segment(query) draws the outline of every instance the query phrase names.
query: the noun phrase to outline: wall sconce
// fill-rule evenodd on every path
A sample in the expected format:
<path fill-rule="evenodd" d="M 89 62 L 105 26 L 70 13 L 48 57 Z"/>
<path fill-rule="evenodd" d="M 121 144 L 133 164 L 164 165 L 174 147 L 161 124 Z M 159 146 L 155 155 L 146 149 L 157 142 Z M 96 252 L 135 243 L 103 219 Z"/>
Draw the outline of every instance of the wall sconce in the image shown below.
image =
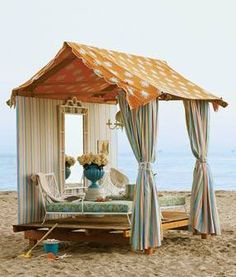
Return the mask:
<path fill-rule="evenodd" d="M 116 120 L 113 124 L 110 119 L 109 119 L 107 123 L 105 124 L 110 128 L 108 129 L 114 130 L 115 129 L 119 129 L 123 128 L 123 124 L 117 121 Z"/>
<path fill-rule="evenodd" d="M 115 118 L 115 122 L 113 124 L 109 118 L 108 122 L 106 124 L 109 128 L 110 129 L 112 130 L 117 129 L 123 129 L 124 126 L 121 113 L 119 110 L 116 114 Z"/>

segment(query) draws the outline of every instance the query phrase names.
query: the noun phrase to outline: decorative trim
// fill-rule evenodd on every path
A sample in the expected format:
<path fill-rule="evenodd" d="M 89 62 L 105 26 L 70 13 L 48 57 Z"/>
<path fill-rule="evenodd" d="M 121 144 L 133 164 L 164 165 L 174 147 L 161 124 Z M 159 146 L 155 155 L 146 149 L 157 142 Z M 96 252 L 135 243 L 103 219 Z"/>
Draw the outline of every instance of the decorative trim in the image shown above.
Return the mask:
<path fill-rule="evenodd" d="M 83 107 L 82 102 L 78 101 L 76 97 L 67 100 L 64 105 L 59 105 L 58 108 L 58 118 L 59 130 L 58 134 L 59 144 L 59 180 L 61 185 L 60 188 L 65 186 L 65 132 L 65 114 L 75 114 L 82 115 L 83 117 L 83 152 L 86 153 L 88 149 L 88 108 Z"/>
<path fill-rule="evenodd" d="M 88 109 L 82 106 L 82 102 L 77 100 L 77 99 L 78 98 L 74 97 L 69 99 L 65 102 L 65 104 L 60 106 L 60 108 L 61 112 L 65 113 L 80 114 L 86 114 L 88 110 Z"/>

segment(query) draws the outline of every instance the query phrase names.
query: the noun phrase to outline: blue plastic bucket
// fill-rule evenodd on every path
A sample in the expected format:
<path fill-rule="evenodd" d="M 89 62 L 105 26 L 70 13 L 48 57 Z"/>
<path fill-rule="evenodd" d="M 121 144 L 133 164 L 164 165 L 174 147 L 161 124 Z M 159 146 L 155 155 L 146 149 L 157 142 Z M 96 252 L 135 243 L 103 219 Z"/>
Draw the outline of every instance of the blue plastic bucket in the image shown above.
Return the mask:
<path fill-rule="evenodd" d="M 44 243 L 43 248 L 44 246 L 44 251 L 47 253 L 51 252 L 52 253 L 55 255 L 57 255 L 59 248 L 59 241 L 57 240 L 45 240 Z"/>

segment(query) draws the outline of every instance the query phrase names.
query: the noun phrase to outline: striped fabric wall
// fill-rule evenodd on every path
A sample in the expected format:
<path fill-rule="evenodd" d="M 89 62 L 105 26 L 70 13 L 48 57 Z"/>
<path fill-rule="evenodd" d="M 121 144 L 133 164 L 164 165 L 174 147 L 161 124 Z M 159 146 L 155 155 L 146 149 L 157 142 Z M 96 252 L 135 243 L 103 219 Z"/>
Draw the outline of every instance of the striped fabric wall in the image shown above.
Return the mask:
<path fill-rule="evenodd" d="M 26 97 L 17 97 L 17 115 L 18 145 L 18 206 L 18 223 L 25 223 L 42 220 L 43 212 L 39 192 L 37 187 L 33 185 L 30 179 L 31 175 L 37 172 L 54 172 L 58 181 L 59 160 L 58 123 L 58 111 L 57 106 L 63 103 L 58 100 L 39 99 Z M 113 120 L 116 110 L 116 106 L 96 104 L 85 104 L 89 108 L 88 149 L 92 152 L 96 152 L 98 139 L 109 140 L 111 145 L 115 145 L 117 136 L 116 132 L 108 129 L 105 124 L 109 118 Z M 112 151 L 110 154 L 110 159 L 112 166 L 116 166 L 116 147 L 111 147 Z"/>
<path fill-rule="evenodd" d="M 109 153 L 109 166 L 117 166 L 117 147 L 113 147 L 117 145 L 117 132 L 114 130 L 110 130 L 106 124 L 109 118 L 114 122 L 116 111 L 117 113 L 117 107 L 113 105 L 97 104 L 87 104 L 86 107 L 88 107 L 89 112 L 88 115 L 88 146 L 89 152 L 97 153 L 97 140 L 107 140 L 110 142 Z"/>
<path fill-rule="evenodd" d="M 58 176 L 58 135 L 57 112 L 57 106 L 62 102 L 53 100 L 36 99 L 27 97 L 18 97 L 17 102 L 17 116 L 18 138 L 18 200 L 19 198 L 18 217 L 19 223 L 24 223 L 36 221 L 40 219 L 43 211 L 39 195 L 39 191 L 37 187 L 33 185 L 30 179 L 31 174 L 38 172 L 55 172 L 56 176 Z"/>

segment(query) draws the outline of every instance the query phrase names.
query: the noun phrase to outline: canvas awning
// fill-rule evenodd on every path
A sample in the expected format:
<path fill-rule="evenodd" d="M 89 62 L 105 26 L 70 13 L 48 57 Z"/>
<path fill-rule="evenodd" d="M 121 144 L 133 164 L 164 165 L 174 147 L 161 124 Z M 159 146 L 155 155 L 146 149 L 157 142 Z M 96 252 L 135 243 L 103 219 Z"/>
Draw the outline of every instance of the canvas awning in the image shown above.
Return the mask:
<path fill-rule="evenodd" d="M 11 99 L 13 103 L 16 95 L 53 99 L 68 99 L 69 97 L 76 96 L 78 100 L 86 102 L 107 103 L 116 103 L 116 97 L 119 90 L 122 89 L 126 92 L 126 98 L 131 108 L 136 108 L 147 103 L 156 98 L 167 100 L 173 100 L 190 99 L 211 101 L 215 107 L 219 105 L 224 107 L 228 104 L 220 98 L 206 91 L 182 76 L 174 70 L 165 62 L 160 60 L 103 49 L 70 42 L 65 42 L 62 48 L 54 58 L 28 81 L 19 87 L 13 90 Z"/>

